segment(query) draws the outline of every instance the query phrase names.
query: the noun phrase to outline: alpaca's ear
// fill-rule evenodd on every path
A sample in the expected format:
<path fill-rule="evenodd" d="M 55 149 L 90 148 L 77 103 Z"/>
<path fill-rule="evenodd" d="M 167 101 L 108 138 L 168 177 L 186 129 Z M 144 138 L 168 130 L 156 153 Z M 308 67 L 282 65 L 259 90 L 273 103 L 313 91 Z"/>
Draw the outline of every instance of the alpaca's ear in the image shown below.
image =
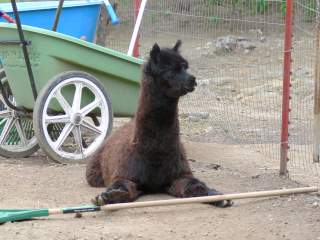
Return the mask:
<path fill-rule="evenodd" d="M 156 61 L 158 60 L 160 52 L 160 48 L 158 44 L 156 43 L 155 43 L 151 51 L 150 50 L 150 55 L 151 59 L 155 60 Z"/>
<path fill-rule="evenodd" d="M 181 47 L 182 43 L 182 41 L 180 40 L 178 40 L 173 48 L 174 51 L 178 52 L 180 47 Z"/>

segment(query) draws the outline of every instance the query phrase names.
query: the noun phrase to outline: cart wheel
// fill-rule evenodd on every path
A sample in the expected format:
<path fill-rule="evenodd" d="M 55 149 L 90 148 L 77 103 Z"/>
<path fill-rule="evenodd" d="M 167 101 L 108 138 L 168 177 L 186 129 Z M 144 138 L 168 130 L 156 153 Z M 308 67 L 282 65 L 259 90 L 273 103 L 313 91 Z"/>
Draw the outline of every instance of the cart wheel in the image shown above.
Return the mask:
<path fill-rule="evenodd" d="M 27 157 L 31 155 L 36 152 L 39 148 L 36 138 L 34 135 L 32 120 L 31 118 L 23 116 L 19 116 L 16 111 L 8 107 L 4 100 L 3 96 L 0 93 L 0 155 L 4 157 L 15 158 Z M 11 102 L 15 103 L 13 98 L 8 84 L 4 83 L 4 86 L 8 93 L 11 101 Z"/>
<path fill-rule="evenodd" d="M 110 100 L 102 84 L 93 76 L 83 72 L 67 72 L 53 78 L 42 90 L 37 99 L 34 110 L 34 118 L 35 134 L 38 140 L 40 147 L 54 160 L 58 162 L 80 162 L 91 156 L 102 144 L 111 131 L 113 120 L 113 114 Z"/>

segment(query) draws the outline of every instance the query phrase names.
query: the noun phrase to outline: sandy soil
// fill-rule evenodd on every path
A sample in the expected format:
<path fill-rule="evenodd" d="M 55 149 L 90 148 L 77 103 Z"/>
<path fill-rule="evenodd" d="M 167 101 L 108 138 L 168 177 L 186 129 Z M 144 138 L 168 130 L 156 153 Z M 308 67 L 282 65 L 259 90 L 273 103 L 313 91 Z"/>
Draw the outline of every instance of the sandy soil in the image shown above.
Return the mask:
<path fill-rule="evenodd" d="M 202 204 L 195 204 L 187 206 L 158 207 L 152 208 L 124 210 L 106 213 L 102 212 L 83 214 L 83 218 L 76 218 L 72 215 L 55 216 L 38 220 L 15 223 L 7 223 L 0 226 L 0 239 L 61 239 L 65 240 L 78 239 L 88 239 L 92 240 L 113 239 L 214 239 L 261 240 L 259 239 L 313 240 L 320 239 L 320 209 L 318 205 L 320 201 L 319 195 L 300 195 L 296 196 L 262 199 L 238 200 L 233 207 L 226 209 L 221 209 Z M 55 165 L 42 154 L 31 158 L 19 160 L 13 160 L 1 159 L 0 167 L 1 183 L 0 208 L 29 208 L 67 206 L 88 203 L 91 197 L 103 190 L 91 188 L 86 184 L 84 176 L 85 165 Z M 277 162 L 267 161 L 260 155 L 238 146 L 188 142 L 187 148 L 194 174 L 209 184 L 227 193 L 286 188 L 303 186 L 295 182 L 278 177 Z M 140 200 L 167 199 L 166 195 L 143 196 Z M 220 167 L 215 171 L 217 163 Z"/>
<path fill-rule="evenodd" d="M 195 174 L 211 186 L 228 193 L 299 187 L 305 185 L 278 177 L 279 141 L 283 45 L 283 36 L 282 31 L 271 34 L 264 33 L 265 40 L 261 42 L 256 30 L 253 26 L 251 30 L 232 35 L 249 38 L 256 46 L 255 50 L 248 52 L 241 51 L 223 55 L 215 55 L 214 50 L 216 37 L 230 35 L 230 31 L 205 34 L 201 33 L 191 36 L 187 27 L 186 33 L 161 31 L 142 36 L 142 52 L 144 56 L 156 40 L 161 45 L 171 46 L 179 38 L 184 38 L 183 53 L 190 61 L 191 71 L 199 78 L 199 88 L 189 97 L 184 98 L 181 104 L 182 136 L 189 140 L 187 147 L 192 168 Z M 64 240 L 79 239 L 101 240 L 140 239 L 151 240 L 181 239 L 294 240 L 320 240 L 320 195 L 315 194 L 263 199 L 238 200 L 233 207 L 225 210 L 202 204 L 196 204 L 185 206 L 148 208 L 84 214 L 82 218 L 76 218 L 72 215 L 57 216 L 30 221 L 0 225 L 0 240 L 23 239 L 41 240 L 46 239 Z M 12 160 L 0 159 L 0 208 L 25 208 L 62 207 L 89 203 L 91 198 L 103 190 L 88 187 L 84 177 L 85 165 L 55 165 L 41 153 L 30 158 Z M 310 126 L 312 110 L 312 100 L 313 37 L 299 36 L 295 35 L 294 48 L 294 78 L 298 80 L 293 83 L 292 92 L 291 159 L 301 170 L 301 164 L 312 166 L 308 160 L 312 149 L 305 148 L 311 144 L 312 134 Z M 126 50 L 132 27 L 130 21 L 123 28 L 117 27 L 117 32 L 108 32 L 107 46 Z M 139 201 L 170 198 L 166 195 L 143 196 Z M 304 181 L 309 176 L 298 171 Z M 172 23 L 173 28 L 181 28 Z M 251 151 L 254 149 L 264 154 Z M 264 155 L 272 157 L 268 160 Z"/>

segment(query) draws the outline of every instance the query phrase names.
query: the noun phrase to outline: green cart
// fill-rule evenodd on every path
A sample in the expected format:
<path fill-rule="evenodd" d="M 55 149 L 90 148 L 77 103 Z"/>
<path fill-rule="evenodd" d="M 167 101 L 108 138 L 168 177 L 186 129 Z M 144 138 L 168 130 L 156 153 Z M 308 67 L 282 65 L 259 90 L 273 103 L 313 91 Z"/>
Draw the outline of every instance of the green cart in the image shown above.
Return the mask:
<path fill-rule="evenodd" d="M 138 95 L 142 60 L 78 39 L 62 34 L 42 29 L 26 26 L 22 27 L 23 35 L 19 37 L 16 24 L 0 23 L 0 58 L 2 63 L 0 67 L 1 92 L 0 101 L 0 155 L 7 157 L 28 157 L 40 148 L 54 160 L 59 161 L 79 161 L 87 159 L 98 149 L 107 137 L 112 128 L 113 116 L 132 116 L 136 107 Z M 27 49 L 28 59 L 24 57 Z"/>

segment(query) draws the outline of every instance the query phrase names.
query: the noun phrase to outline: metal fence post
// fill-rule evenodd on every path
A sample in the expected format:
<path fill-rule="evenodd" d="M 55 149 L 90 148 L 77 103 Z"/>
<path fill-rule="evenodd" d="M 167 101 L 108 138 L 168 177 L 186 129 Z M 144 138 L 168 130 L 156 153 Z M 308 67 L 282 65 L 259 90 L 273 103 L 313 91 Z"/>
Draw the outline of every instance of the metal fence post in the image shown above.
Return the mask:
<path fill-rule="evenodd" d="M 317 0 L 316 3 L 317 4 L 316 11 L 316 37 L 317 35 L 316 44 L 316 50 L 315 73 L 315 77 L 314 82 L 315 80 L 314 99 L 314 123 L 313 128 L 314 126 L 314 142 L 313 157 L 313 161 L 315 162 L 319 162 L 320 150 L 320 18 L 319 14 L 320 6 L 320 0 Z"/>
<path fill-rule="evenodd" d="M 292 49 L 292 41 L 293 9 L 293 0 L 286 0 L 286 5 L 285 28 L 285 37 L 284 60 L 283 85 L 282 110 L 282 123 L 281 132 L 280 167 L 280 175 L 287 175 L 288 173 L 287 167 L 288 157 L 288 151 L 289 147 L 288 143 L 289 133 L 289 121 L 290 103 L 290 99 L 291 73 L 292 57 L 291 59 Z"/>

